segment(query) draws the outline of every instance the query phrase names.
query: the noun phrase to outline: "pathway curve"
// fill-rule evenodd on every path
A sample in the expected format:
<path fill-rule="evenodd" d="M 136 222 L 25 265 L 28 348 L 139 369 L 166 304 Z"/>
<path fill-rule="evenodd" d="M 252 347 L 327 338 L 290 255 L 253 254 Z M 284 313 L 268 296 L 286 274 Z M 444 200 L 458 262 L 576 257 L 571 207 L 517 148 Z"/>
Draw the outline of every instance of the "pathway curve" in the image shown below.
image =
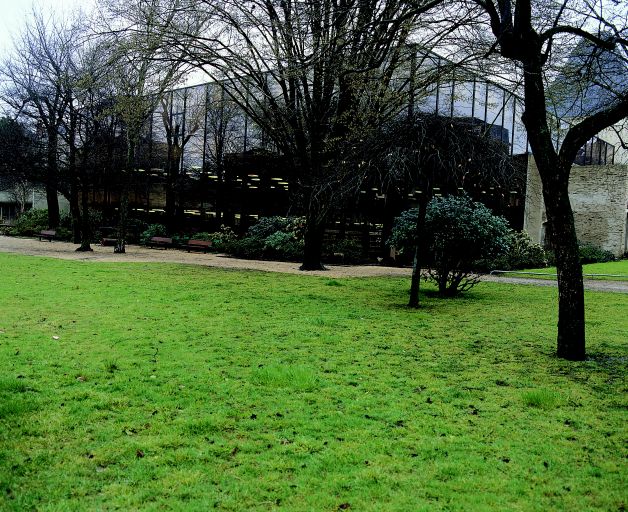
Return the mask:
<path fill-rule="evenodd" d="M 48 242 L 30 238 L 0 236 L 0 252 L 4 252 L 80 261 L 113 262 L 161 262 L 202 265 L 210 267 L 233 269 L 242 269 L 299 274 L 299 263 L 240 259 L 220 254 L 188 253 L 182 250 L 170 249 L 150 249 L 142 246 L 128 245 L 126 254 L 115 254 L 112 247 L 104 247 L 96 244 L 92 245 L 94 252 L 75 252 L 76 244 L 58 241 Z M 394 276 L 410 277 L 411 272 L 410 268 L 389 267 L 373 265 L 350 266 L 338 265 L 328 265 L 328 270 L 307 272 L 308 275 L 317 275 L 331 278 L 354 277 Z M 585 288 L 598 291 L 628 293 L 628 281 L 585 280 Z M 485 281 L 513 284 L 526 284 L 540 286 L 556 286 L 555 281 L 537 279 L 490 276 L 482 276 Z"/>

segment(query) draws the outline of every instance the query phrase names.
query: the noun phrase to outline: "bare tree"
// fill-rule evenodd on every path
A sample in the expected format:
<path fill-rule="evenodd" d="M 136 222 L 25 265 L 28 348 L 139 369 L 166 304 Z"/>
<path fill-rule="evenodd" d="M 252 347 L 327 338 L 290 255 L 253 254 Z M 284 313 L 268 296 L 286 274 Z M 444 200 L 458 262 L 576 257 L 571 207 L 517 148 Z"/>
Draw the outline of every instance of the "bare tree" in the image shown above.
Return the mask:
<path fill-rule="evenodd" d="M 161 2 L 157 0 L 138 0 L 128 1 L 108 0 L 102 4 L 106 14 L 101 14 L 101 20 L 113 20 L 103 28 L 101 34 L 110 53 L 108 65 L 110 71 L 109 78 L 115 89 L 113 111 L 123 122 L 127 148 L 126 162 L 120 200 L 117 242 L 113 252 L 125 253 L 129 192 L 129 188 L 133 174 L 137 169 L 137 152 L 142 131 L 149 118 L 156 109 L 165 92 L 181 79 L 181 61 L 167 52 L 164 38 L 157 21 L 164 21 L 161 17 Z M 173 19 L 175 13 L 171 11 L 169 20 Z M 138 19 L 143 21 L 141 25 L 137 23 Z"/>
<path fill-rule="evenodd" d="M 359 137 L 365 130 L 398 113 L 407 103 L 410 92 L 409 79 L 400 79 L 399 70 L 408 64 L 408 43 L 420 17 L 443 0 L 410 1 L 392 0 L 337 2 L 333 0 L 324 0 L 316 2 L 267 0 L 214 2 L 210 0 L 178 0 L 162 6 L 162 26 L 169 35 L 169 46 L 177 49 L 187 62 L 201 68 L 223 86 L 226 95 L 244 111 L 276 149 L 291 160 L 296 171 L 296 183 L 307 222 L 303 270 L 322 269 L 321 259 L 323 231 L 334 201 L 328 193 L 334 189 L 341 147 L 351 137 Z M 176 21 L 168 15 L 177 12 Z"/>
<path fill-rule="evenodd" d="M 23 213 L 32 195 L 33 188 L 42 178 L 39 170 L 41 166 L 41 148 L 32 130 L 26 125 L 14 119 L 3 117 L 0 121 L 0 190 L 7 192 L 11 198 L 19 206 L 19 213 Z"/>
<path fill-rule="evenodd" d="M 185 170 L 182 157 L 186 146 L 190 140 L 202 125 L 204 112 L 204 105 L 189 101 L 190 89 L 184 89 L 181 93 L 177 91 L 171 91 L 164 94 L 160 101 L 162 122 L 165 130 L 167 150 L 166 169 L 166 216 L 171 224 L 176 219 L 180 220 L 183 216 L 183 182 Z"/>
<path fill-rule="evenodd" d="M 71 53 L 74 42 L 72 26 L 69 22 L 57 20 L 53 17 L 45 17 L 42 12 L 33 11 L 31 21 L 26 25 L 22 34 L 16 41 L 13 53 L 2 63 L 1 74 L 4 80 L 2 91 L 2 98 L 16 114 L 30 118 L 41 126 L 46 137 L 46 163 L 45 184 L 48 207 L 48 223 L 51 228 L 57 227 L 60 219 L 59 205 L 57 196 L 59 188 L 59 141 L 61 128 L 68 105 L 67 85 L 70 71 Z"/>
<path fill-rule="evenodd" d="M 559 302 L 557 353 L 559 357 L 574 360 L 585 359 L 585 322 L 582 274 L 573 215 L 568 193 L 570 171 L 578 151 L 600 131 L 624 120 L 628 115 L 628 91 L 626 58 L 628 37 L 628 6 L 622 2 L 594 0 L 551 2 L 544 0 L 469 0 L 485 15 L 484 24 L 478 27 L 477 37 L 490 45 L 485 55 L 498 64 L 510 63 L 509 74 L 522 78 L 525 110 L 522 117 L 542 182 L 544 199 L 554 250 L 558 274 Z M 570 97 L 580 107 L 572 113 L 570 123 L 560 130 L 548 112 L 553 100 L 547 86 L 558 78 L 564 81 L 566 75 L 572 82 Z M 605 93 L 592 102 L 583 101 L 583 92 L 593 86 Z M 577 59 L 572 58 L 584 41 L 588 50 Z M 600 65 L 610 55 L 620 68 Z"/>
<path fill-rule="evenodd" d="M 73 78 L 72 99 L 68 114 L 75 117 L 73 123 L 75 137 L 74 141 L 75 151 L 76 186 L 80 189 L 80 246 L 76 251 L 91 251 L 92 229 L 89 205 L 90 174 L 98 172 L 98 161 L 101 142 L 105 141 L 105 145 L 111 145 L 110 138 L 114 137 L 115 129 L 111 129 L 113 121 L 114 90 L 110 82 L 107 66 L 109 54 L 93 39 L 85 39 L 76 50 L 75 67 Z"/>
<path fill-rule="evenodd" d="M 224 89 L 218 85 L 207 85 L 206 90 L 204 128 L 203 153 L 204 157 L 203 168 L 203 177 L 210 171 L 216 174 L 217 190 L 215 202 L 216 218 L 219 224 L 229 215 L 230 204 L 229 206 L 230 177 L 226 175 L 225 158 L 227 154 L 234 153 L 243 147 L 241 122 L 242 111 L 233 101 L 226 97 Z"/>

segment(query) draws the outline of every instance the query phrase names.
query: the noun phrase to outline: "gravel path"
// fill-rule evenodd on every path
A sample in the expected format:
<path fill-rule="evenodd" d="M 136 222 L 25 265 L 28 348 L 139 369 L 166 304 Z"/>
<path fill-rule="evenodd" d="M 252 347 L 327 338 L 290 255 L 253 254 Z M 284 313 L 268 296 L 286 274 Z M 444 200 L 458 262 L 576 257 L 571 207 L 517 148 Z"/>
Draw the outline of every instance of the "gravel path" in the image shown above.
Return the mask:
<path fill-rule="evenodd" d="M 113 262 L 161 262 L 202 265 L 210 267 L 233 269 L 242 269 L 299 274 L 303 274 L 299 269 L 299 263 L 239 259 L 220 254 L 189 253 L 174 249 L 150 249 L 142 246 L 128 245 L 126 254 L 115 254 L 112 247 L 103 247 L 97 244 L 92 245 L 94 252 L 75 252 L 76 244 L 57 241 L 50 242 L 27 238 L 0 236 L 0 252 L 4 252 L 80 261 Z M 351 266 L 335 265 L 327 265 L 328 270 L 307 272 L 308 275 L 317 275 L 332 278 L 355 277 L 391 276 L 409 277 L 412 273 L 410 268 L 385 267 L 374 265 Z M 628 293 L 628 281 L 607 281 L 585 280 L 585 288 L 598 291 Z M 556 286 L 555 281 L 536 279 L 490 276 L 483 276 L 483 280 L 493 282 L 542 286 Z"/>

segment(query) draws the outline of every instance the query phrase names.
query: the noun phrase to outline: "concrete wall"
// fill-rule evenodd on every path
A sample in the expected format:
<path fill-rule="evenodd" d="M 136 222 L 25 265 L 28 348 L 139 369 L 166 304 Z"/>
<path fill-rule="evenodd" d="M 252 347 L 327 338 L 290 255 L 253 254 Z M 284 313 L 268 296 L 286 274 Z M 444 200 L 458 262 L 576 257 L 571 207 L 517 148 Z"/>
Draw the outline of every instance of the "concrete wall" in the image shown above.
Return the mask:
<path fill-rule="evenodd" d="M 617 256 L 621 256 L 628 250 L 627 243 L 628 172 L 628 165 L 614 165 L 612 166 L 574 166 L 571 172 L 569 190 L 575 221 L 578 238 L 581 242 L 591 244 L 610 251 Z M 546 216 L 542 197 L 540 177 L 534 159 L 530 158 L 528 169 L 525 212 L 524 217 L 524 228 L 535 242 L 543 244 L 545 237 L 545 228 Z"/>
<path fill-rule="evenodd" d="M 38 209 L 47 209 L 47 203 L 45 191 L 36 188 L 29 194 L 26 206 L 27 210 L 31 208 Z M 10 205 L 16 206 L 12 195 L 8 192 L 4 191 L 0 191 L 0 204 L 3 204 L 5 212 L 0 214 L 0 218 L 6 218 L 10 209 Z M 60 211 L 69 211 L 69 203 L 64 195 L 58 194 L 58 198 Z"/>

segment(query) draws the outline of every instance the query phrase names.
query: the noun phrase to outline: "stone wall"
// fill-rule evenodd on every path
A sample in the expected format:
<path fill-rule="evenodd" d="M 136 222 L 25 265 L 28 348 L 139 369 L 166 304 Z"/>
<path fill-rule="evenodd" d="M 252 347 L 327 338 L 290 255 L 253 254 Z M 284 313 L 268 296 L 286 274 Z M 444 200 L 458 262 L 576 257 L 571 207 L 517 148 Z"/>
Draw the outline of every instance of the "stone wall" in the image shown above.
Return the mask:
<path fill-rule="evenodd" d="M 581 242 L 591 244 L 610 251 L 617 256 L 622 256 L 627 250 L 628 167 L 624 165 L 602 166 L 574 166 L 571 172 L 569 189 L 578 238 Z M 543 244 L 545 239 L 545 228 L 546 216 L 542 198 L 540 178 L 534 159 L 530 158 L 528 169 L 524 223 L 524 228 L 535 242 Z"/>

